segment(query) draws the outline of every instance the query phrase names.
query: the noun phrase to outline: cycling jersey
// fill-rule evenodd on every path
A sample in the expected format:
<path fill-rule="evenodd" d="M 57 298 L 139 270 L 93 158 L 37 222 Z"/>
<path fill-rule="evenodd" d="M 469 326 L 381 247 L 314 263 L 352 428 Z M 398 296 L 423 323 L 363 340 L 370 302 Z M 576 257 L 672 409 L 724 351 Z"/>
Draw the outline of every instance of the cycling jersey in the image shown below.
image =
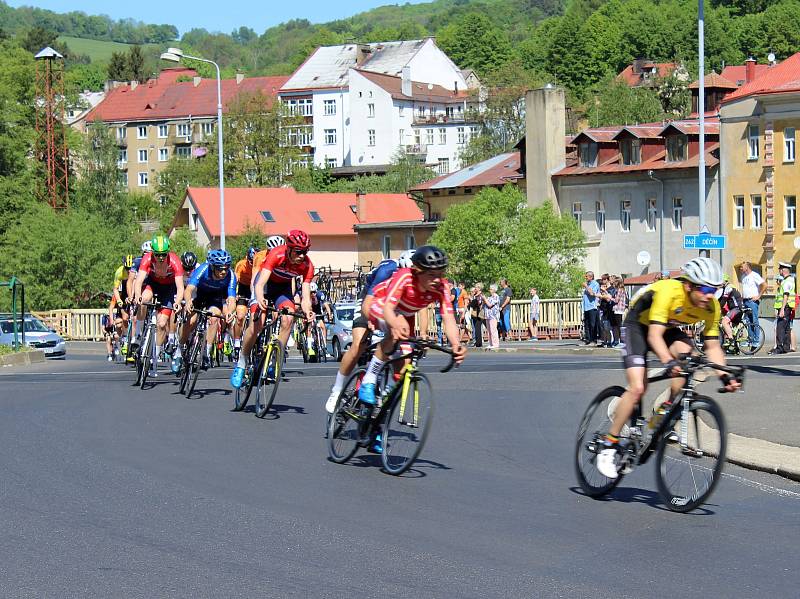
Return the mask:
<path fill-rule="evenodd" d="M 160 261 L 155 258 L 153 253 L 146 254 L 142 259 L 138 269 L 140 272 L 144 272 L 149 281 L 161 285 L 165 285 L 174 284 L 176 276 L 184 276 L 184 270 L 178 254 L 169 251 L 166 260 Z"/>
<path fill-rule="evenodd" d="M 736 310 L 740 311 L 743 307 L 743 299 L 739 291 L 730 286 L 726 286 L 722 293 L 721 297 L 718 299 L 723 312 L 727 314 L 730 310 Z"/>
<path fill-rule="evenodd" d="M 204 262 L 193 271 L 188 283 L 196 288 L 198 297 L 203 296 L 211 296 L 232 298 L 236 298 L 237 284 L 237 279 L 234 273 L 229 269 L 225 278 L 221 279 L 217 279 L 213 277 L 212 269 L 208 263 Z"/>
<path fill-rule="evenodd" d="M 271 270 L 270 282 L 290 284 L 294 276 L 300 276 L 304 282 L 310 282 L 314 274 L 314 267 L 307 255 L 300 264 L 293 264 L 287 256 L 288 250 L 286 245 L 273 248 L 265 257 L 261 257 L 259 252 L 256 257 L 260 259 L 257 267 L 255 258 L 253 271 L 258 276 L 262 270 Z"/>
<path fill-rule="evenodd" d="M 234 273 L 240 285 L 250 286 L 254 267 L 254 263 L 249 262 L 246 258 L 239 261 L 235 266 Z"/>
<path fill-rule="evenodd" d="M 130 270 L 135 273 L 137 273 L 139 269 L 142 259 L 146 254 L 143 255 L 135 258 L 134 259 L 133 264 Z"/>
<path fill-rule="evenodd" d="M 365 291 L 364 295 L 374 295 L 374 288 L 382 282 L 389 279 L 398 270 L 399 266 L 397 261 L 390 259 L 386 259 L 379 263 L 377 267 L 372 270 L 367 276 L 365 283 Z"/>
<path fill-rule="evenodd" d="M 112 287 L 115 290 L 124 291 L 124 284 L 128 278 L 128 272 L 124 266 L 119 266 L 115 272 Z"/>
<path fill-rule="evenodd" d="M 669 327 L 675 327 L 687 324 L 693 324 L 701 321 L 705 321 L 704 337 L 709 338 L 719 337 L 720 307 L 718 301 L 711 301 L 708 308 L 702 308 L 694 305 L 685 289 L 683 281 L 676 279 L 665 279 L 651 283 L 631 306 L 626 319 L 626 324 L 634 321 L 642 325 L 659 324 Z"/>
<path fill-rule="evenodd" d="M 316 315 L 323 315 L 323 308 L 324 304 L 328 302 L 327 297 L 324 292 L 318 291 L 310 294 L 312 309 Z"/>
<path fill-rule="evenodd" d="M 411 317 L 434 302 L 440 301 L 440 314 L 453 314 L 452 302 L 450 298 L 449 284 L 445 280 L 441 281 L 437 289 L 430 291 L 420 291 L 417 286 L 416 280 L 410 268 L 402 268 L 397 270 L 391 278 L 377 285 L 373 291 L 376 300 L 370 308 L 370 316 L 382 318 L 385 305 L 389 303 L 394 305 L 396 314 Z"/>

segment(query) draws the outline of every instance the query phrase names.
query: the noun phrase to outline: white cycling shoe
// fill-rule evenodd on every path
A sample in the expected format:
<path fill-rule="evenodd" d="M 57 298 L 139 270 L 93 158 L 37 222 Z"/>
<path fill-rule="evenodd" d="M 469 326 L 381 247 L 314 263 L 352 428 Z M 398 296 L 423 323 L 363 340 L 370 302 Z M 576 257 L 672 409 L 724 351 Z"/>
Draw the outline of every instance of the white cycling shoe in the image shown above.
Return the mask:
<path fill-rule="evenodd" d="M 326 411 L 330 414 L 334 413 L 336 406 L 340 393 L 340 391 L 336 390 L 332 390 L 330 395 L 326 402 L 325 407 Z"/>
<path fill-rule="evenodd" d="M 617 460 L 617 448 L 604 448 L 599 454 L 596 461 L 596 468 L 602 475 L 610 479 L 615 479 L 618 477 Z"/>

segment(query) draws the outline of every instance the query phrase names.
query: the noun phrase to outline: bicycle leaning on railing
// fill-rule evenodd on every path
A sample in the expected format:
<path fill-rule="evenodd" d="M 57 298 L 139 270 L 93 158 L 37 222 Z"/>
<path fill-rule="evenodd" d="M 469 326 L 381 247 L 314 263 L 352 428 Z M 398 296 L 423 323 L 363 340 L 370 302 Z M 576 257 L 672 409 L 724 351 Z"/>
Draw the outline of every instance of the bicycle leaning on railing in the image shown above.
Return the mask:
<path fill-rule="evenodd" d="M 619 476 L 615 479 L 606 478 L 596 468 L 597 457 L 604 447 L 603 441 L 613 419 L 617 404 L 625 390 L 619 386 L 612 386 L 602 391 L 592 400 L 583 417 L 578 431 L 575 455 L 575 465 L 578 482 L 585 493 L 592 498 L 602 497 L 615 488 L 624 476 L 656 454 L 656 475 L 659 492 L 670 511 L 689 512 L 703 503 L 711 494 L 720 478 L 727 447 L 725 421 L 720 407 L 713 399 L 695 392 L 696 376 L 702 369 L 714 369 L 727 373 L 742 382 L 744 375 L 744 367 L 724 366 L 710 362 L 704 356 L 691 356 L 687 354 L 680 357 L 681 376 L 685 384 L 666 410 L 657 410 L 647 419 L 643 415 L 640 401 L 628 424 L 624 425 L 620 438 L 622 453 Z M 659 375 L 648 378 L 648 383 L 671 379 L 670 373 L 665 371 Z"/>

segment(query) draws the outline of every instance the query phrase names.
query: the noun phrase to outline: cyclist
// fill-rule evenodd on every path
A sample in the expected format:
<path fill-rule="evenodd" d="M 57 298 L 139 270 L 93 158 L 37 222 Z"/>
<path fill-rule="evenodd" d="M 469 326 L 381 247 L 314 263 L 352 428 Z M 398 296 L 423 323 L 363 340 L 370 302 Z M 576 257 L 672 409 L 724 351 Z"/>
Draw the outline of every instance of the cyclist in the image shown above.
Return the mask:
<path fill-rule="evenodd" d="M 338 397 L 347 379 L 352 372 L 363 350 L 363 342 L 367 339 L 368 317 L 370 306 L 374 299 L 374 290 L 380 284 L 390 279 L 399 268 L 411 268 L 412 264 L 411 259 L 415 250 L 406 250 L 400 256 L 398 260 L 388 259 L 383 260 L 367 276 L 362 292 L 363 299 L 360 308 L 360 314 L 352 321 L 352 338 L 351 345 L 342 357 L 335 381 L 325 405 L 327 412 L 332 414 L 335 409 Z"/>
<path fill-rule="evenodd" d="M 237 278 L 231 269 L 232 257 L 226 250 L 210 250 L 204 263 L 195 269 L 188 281 L 184 293 L 185 308 L 190 317 L 181 330 L 181 334 L 175 357 L 172 361 L 172 371 L 176 373 L 180 370 L 182 352 L 186 347 L 189 337 L 196 326 L 199 315 L 191 313 L 193 308 L 204 309 L 218 315 L 223 314 L 228 325 L 233 321 L 236 307 Z M 209 321 L 206 336 L 206 343 L 202 361 L 202 368 L 208 368 L 211 345 L 216 340 L 218 319 L 212 317 Z"/>
<path fill-rule="evenodd" d="M 303 277 L 301 306 L 308 319 L 313 321 L 314 315 L 311 305 L 310 292 L 310 283 L 314 274 L 314 267 L 307 255 L 310 247 L 310 240 L 307 234 L 300 230 L 290 230 L 286 237 L 285 244 L 271 249 L 263 260 L 254 259 L 254 278 L 253 282 L 255 303 L 251 307 L 251 311 L 266 310 L 270 302 L 278 309 L 287 308 L 293 311 L 295 307 L 292 291 L 292 278 L 299 275 Z M 250 351 L 260 333 L 263 326 L 263 318 L 253 318 L 250 326 L 245 333 L 238 362 L 231 376 L 231 385 L 237 389 L 241 386 Z M 293 320 L 292 316 L 283 316 L 279 338 L 285 349 L 291 331 Z"/>
<path fill-rule="evenodd" d="M 324 318 L 316 319 L 320 316 L 325 316 L 332 321 L 333 317 L 330 303 L 325 292 L 318 289 L 317 283 L 311 282 L 309 286 L 311 305 L 315 316 L 316 322 L 321 331 L 322 349 L 327 345 L 326 336 L 327 332 Z M 308 346 L 310 355 L 314 355 L 314 351 L 310 333 L 308 335 Z M 310 323 L 305 323 L 304 330 L 308 330 Z"/>
<path fill-rule="evenodd" d="M 144 255 L 139 265 L 133 292 L 134 303 L 148 303 L 155 297 L 162 305 L 157 321 L 156 360 L 159 356 L 169 333 L 170 318 L 173 311 L 173 306 L 184 294 L 184 271 L 180 259 L 176 253 L 170 251 L 169 238 L 160 234 L 153 236 L 151 244 L 152 248 L 150 252 Z M 137 334 L 146 315 L 146 309 L 141 305 L 137 317 Z"/>
<path fill-rule="evenodd" d="M 198 260 L 196 254 L 190 251 L 185 251 L 181 256 L 181 262 L 185 272 L 185 276 L 190 277 L 193 273 L 198 264 Z"/>
<path fill-rule="evenodd" d="M 238 262 L 235 266 L 234 273 L 238 281 L 234 331 L 234 346 L 237 352 L 241 346 L 241 339 L 248 306 L 252 293 L 251 287 L 253 268 L 253 262 L 256 255 L 260 250 L 256 247 L 250 247 L 247 252 L 247 256 Z"/>
<path fill-rule="evenodd" d="M 370 323 L 385 333 L 384 341 L 377 347 L 364 376 L 359 393 L 359 399 L 366 404 L 376 405 L 375 389 L 377 376 L 397 341 L 406 339 L 413 333 L 415 313 L 424 310 L 433 302 L 439 301 L 446 335 L 453 349 L 453 357 L 457 365 L 463 361 L 467 350 L 460 343 L 459 329 L 455 319 L 449 287 L 444 275 L 449 262 L 445 253 L 435 246 L 427 245 L 417 249 L 411 258 L 412 268 L 399 268 L 389 280 L 382 283 L 374 290 L 374 301 L 370 304 L 369 315 Z"/>
<path fill-rule="evenodd" d="M 110 314 L 104 314 L 101 318 L 101 326 L 103 330 L 107 353 L 107 361 L 111 363 L 114 359 L 114 352 L 113 345 L 116 335 L 114 317 Z"/>
<path fill-rule="evenodd" d="M 663 279 L 649 285 L 631 306 L 623 324 L 622 334 L 624 342 L 623 359 L 627 381 L 627 387 L 616 407 L 610 427 L 596 465 L 600 473 L 613 480 L 618 477 L 619 435 L 632 414 L 636 404 L 641 400 L 646 388 L 646 364 L 648 351 L 652 351 L 666 368 L 676 377 L 680 375 L 679 354 L 690 353 L 692 348 L 689 338 L 678 326 L 705 321 L 704 333 L 705 353 L 712 362 L 725 365 L 725 356 L 719 341 L 720 306 L 714 297 L 723 280 L 721 266 L 710 258 L 700 257 L 689 261 L 682 268 L 681 274 L 676 279 Z M 740 388 L 740 383 L 723 372 L 717 372 L 727 392 Z M 683 380 L 677 377 L 671 386 L 671 397 L 675 397 L 682 387 Z M 669 409 L 669 401 L 659 409 L 665 411 Z"/>
<path fill-rule="evenodd" d="M 133 255 L 126 255 L 114 275 L 112 297 L 111 304 L 109 308 L 109 314 L 116 327 L 117 333 L 120 339 L 121 353 L 125 354 L 127 350 L 127 330 L 129 318 L 129 313 L 127 309 L 127 305 L 129 296 L 127 283 L 134 260 Z"/>
<path fill-rule="evenodd" d="M 720 326 L 724 331 L 727 338 L 726 343 L 733 337 L 732 327 L 738 324 L 741 320 L 744 307 L 744 301 L 739 291 L 732 286 L 729 281 L 729 275 L 724 275 L 724 283 L 719 300 L 722 316 Z"/>

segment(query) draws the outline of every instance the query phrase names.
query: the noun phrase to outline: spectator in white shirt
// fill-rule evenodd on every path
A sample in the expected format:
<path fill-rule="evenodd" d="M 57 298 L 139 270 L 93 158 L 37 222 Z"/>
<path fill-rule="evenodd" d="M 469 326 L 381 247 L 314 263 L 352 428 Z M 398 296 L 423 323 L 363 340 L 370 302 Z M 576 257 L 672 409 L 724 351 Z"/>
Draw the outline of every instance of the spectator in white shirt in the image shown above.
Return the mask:
<path fill-rule="evenodd" d="M 757 272 L 753 271 L 749 262 L 746 261 L 741 263 L 740 270 L 742 274 L 741 285 L 742 295 L 745 307 L 751 310 L 745 315 L 749 322 L 748 331 L 750 344 L 757 344 L 760 340 L 755 338 L 758 333 L 755 325 L 758 321 L 759 313 L 759 305 L 761 297 L 766 290 L 766 282 Z"/>
<path fill-rule="evenodd" d="M 530 338 L 533 342 L 538 340 L 538 322 L 540 318 L 540 300 L 536 288 L 530 288 L 530 301 L 529 328 Z"/>

